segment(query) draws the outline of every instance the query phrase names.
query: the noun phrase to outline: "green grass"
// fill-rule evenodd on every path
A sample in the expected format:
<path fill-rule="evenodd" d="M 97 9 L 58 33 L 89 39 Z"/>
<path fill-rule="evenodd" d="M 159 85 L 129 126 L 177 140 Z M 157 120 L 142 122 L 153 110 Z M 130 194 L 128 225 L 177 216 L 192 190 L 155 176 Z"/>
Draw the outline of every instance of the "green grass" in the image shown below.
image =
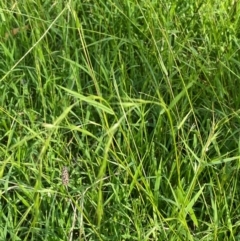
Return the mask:
<path fill-rule="evenodd" d="M 135 1 L 131 0 L 111 1 L 79 1 L 75 0 L 61 1 L 1 1 L 0 6 L 0 150 L 0 240 L 24 241 L 99 240 L 129 241 L 170 240 L 197 240 L 240 240 L 240 228 L 239 179 L 240 173 L 240 132 L 239 61 L 240 35 L 239 26 L 240 6 L 237 1 L 171 1 Z M 66 166 L 69 172 L 69 185 L 63 186 L 60 172 Z"/>

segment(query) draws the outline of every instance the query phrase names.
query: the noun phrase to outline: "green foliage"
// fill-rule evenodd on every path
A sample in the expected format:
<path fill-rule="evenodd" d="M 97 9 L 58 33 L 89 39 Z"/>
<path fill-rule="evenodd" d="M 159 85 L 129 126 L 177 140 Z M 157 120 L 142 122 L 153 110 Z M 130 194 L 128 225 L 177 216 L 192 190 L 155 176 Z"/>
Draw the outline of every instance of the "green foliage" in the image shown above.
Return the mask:
<path fill-rule="evenodd" d="M 38 0 L 25 2 L 1 1 L 0 6 L 0 72 L 0 240 L 46 240 L 50 241 L 71 240 L 195 240 L 238 240 L 240 235 L 239 180 L 239 115 L 240 101 L 238 89 L 239 73 L 239 26 L 240 6 L 237 1 L 158 1 L 142 0 L 100 1 L 42 1 Z M 66 181 L 62 182 L 62 170 L 65 170 Z"/>

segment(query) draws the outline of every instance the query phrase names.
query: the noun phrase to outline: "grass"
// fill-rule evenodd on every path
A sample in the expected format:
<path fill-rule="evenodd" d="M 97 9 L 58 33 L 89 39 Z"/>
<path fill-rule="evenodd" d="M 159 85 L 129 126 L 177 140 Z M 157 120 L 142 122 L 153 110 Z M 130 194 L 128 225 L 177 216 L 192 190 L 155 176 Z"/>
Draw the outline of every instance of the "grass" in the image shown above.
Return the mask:
<path fill-rule="evenodd" d="M 240 240 L 239 176 L 240 166 L 239 114 L 240 103 L 238 83 L 239 79 L 239 26 L 240 6 L 237 1 L 161 1 L 97 1 L 41 1 L 37 0 L 20 3 L 16 1 L 1 1 L 0 6 L 0 58 L 0 201 L 0 240 L 42 240 L 46 241 L 77 240 L 142 240 L 195 240 Z M 67 180 L 61 180 L 63 170 Z"/>

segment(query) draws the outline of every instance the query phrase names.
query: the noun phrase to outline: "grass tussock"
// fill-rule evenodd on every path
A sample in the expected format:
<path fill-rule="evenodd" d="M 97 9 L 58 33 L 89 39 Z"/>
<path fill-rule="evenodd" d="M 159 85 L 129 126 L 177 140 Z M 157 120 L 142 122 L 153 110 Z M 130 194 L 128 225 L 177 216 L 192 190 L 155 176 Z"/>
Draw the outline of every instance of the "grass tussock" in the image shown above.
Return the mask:
<path fill-rule="evenodd" d="M 239 177 L 240 144 L 239 140 L 240 108 L 239 87 L 239 26 L 240 6 L 237 1 L 126 1 L 79 1 L 75 0 L 61 1 L 8 1 L 0 2 L 0 117 L 0 240 L 37 240 L 41 241 L 80 240 L 147 240 L 197 240 L 238 240 L 240 236 Z"/>

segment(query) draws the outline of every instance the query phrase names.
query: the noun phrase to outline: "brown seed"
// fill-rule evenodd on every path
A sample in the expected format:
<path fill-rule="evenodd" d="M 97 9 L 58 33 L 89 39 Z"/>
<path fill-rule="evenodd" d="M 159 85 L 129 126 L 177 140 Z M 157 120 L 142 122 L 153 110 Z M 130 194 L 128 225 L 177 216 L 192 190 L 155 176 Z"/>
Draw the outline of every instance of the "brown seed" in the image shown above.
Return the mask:
<path fill-rule="evenodd" d="M 62 181 L 63 185 L 67 186 L 69 182 L 69 175 L 68 170 L 66 166 L 64 166 L 62 170 Z"/>

